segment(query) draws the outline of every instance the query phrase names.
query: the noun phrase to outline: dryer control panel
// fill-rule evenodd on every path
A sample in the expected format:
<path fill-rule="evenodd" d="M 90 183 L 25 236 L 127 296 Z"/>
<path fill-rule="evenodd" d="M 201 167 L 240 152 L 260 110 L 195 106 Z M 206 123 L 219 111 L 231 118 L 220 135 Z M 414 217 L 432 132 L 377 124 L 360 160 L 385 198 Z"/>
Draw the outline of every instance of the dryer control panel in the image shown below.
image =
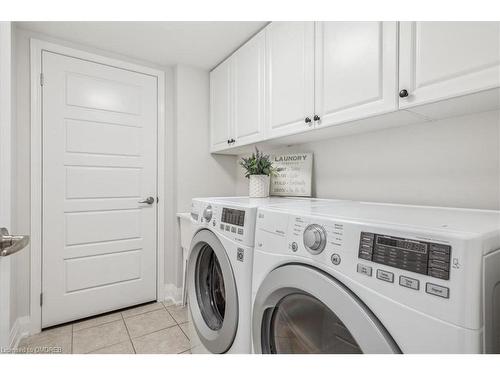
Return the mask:
<path fill-rule="evenodd" d="M 445 280 L 449 280 L 450 276 L 450 266 L 451 246 L 442 244 L 414 240 L 374 233 L 365 232 L 361 232 L 360 239 L 358 257 L 362 259 L 397 268 Z"/>

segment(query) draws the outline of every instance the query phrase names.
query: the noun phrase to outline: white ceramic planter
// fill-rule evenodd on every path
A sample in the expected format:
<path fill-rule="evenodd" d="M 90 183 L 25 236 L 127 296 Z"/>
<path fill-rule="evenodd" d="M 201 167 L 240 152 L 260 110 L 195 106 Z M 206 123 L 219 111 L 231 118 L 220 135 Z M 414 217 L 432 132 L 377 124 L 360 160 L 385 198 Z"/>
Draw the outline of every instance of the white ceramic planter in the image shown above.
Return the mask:
<path fill-rule="evenodd" d="M 264 198 L 269 196 L 270 184 L 270 177 L 266 175 L 250 175 L 249 190 L 249 196 L 252 198 Z"/>

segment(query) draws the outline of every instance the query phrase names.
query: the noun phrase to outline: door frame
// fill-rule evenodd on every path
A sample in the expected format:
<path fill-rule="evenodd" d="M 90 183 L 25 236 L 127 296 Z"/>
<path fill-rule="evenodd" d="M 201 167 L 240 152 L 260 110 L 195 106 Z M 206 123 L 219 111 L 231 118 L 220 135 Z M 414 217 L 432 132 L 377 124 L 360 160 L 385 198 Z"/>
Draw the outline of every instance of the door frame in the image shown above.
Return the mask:
<path fill-rule="evenodd" d="M 0 185 L 0 207 L 2 207 L 2 211 L 0 211 L 0 223 L 7 226 L 8 230 L 12 231 L 11 211 L 12 203 L 12 170 L 11 143 L 12 139 L 11 134 L 12 125 L 11 90 L 11 22 L 1 20 L 0 25 L 0 170 L 2 174 Z M 0 347 L 9 347 L 11 339 L 10 314 L 10 294 L 11 262 L 10 257 L 0 258 Z M 2 177 L 8 176 L 7 180 Z"/>
<path fill-rule="evenodd" d="M 42 291 L 42 102 L 41 82 L 42 64 L 42 52 L 46 51 L 79 59 L 156 77 L 157 81 L 157 195 L 159 199 L 157 205 L 156 250 L 157 271 L 157 279 L 156 294 L 157 302 L 164 299 L 164 264 L 165 236 L 163 229 L 165 220 L 165 168 L 166 154 L 165 139 L 166 129 L 165 101 L 166 97 L 165 72 L 163 71 L 115 59 L 37 39 L 30 38 L 31 128 L 31 166 L 30 171 L 31 183 L 30 218 L 31 222 L 30 283 L 30 334 L 41 332 L 41 325 L 42 311 L 40 303 L 40 295 Z"/>

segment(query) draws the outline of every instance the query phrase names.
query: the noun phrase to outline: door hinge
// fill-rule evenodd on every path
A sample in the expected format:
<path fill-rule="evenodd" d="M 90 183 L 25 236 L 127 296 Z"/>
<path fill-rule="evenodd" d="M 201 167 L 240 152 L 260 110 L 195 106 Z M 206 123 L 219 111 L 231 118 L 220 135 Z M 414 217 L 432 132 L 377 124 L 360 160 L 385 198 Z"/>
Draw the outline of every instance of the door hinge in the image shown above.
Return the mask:
<path fill-rule="evenodd" d="M 43 86 L 44 84 L 44 77 L 43 73 L 40 73 L 40 86 Z"/>
<path fill-rule="evenodd" d="M 44 305 L 43 304 L 43 293 L 40 293 L 40 306 Z"/>

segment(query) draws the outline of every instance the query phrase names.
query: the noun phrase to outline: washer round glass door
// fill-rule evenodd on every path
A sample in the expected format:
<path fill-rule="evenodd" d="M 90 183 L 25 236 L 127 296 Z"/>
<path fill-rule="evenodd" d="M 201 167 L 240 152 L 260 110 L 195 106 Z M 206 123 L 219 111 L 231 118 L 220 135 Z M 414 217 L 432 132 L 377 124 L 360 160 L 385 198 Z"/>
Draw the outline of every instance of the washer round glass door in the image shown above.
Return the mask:
<path fill-rule="evenodd" d="M 222 244 L 215 234 L 209 230 L 204 229 L 195 234 L 192 241 L 188 265 L 188 298 L 193 324 L 200 340 L 207 350 L 213 353 L 225 353 L 231 346 L 236 334 L 238 319 L 238 305 L 235 280 L 227 253 Z"/>
<path fill-rule="evenodd" d="M 259 287 L 253 306 L 253 338 L 254 348 L 257 353 L 273 353 L 282 354 L 299 353 L 304 354 L 311 353 L 322 354 L 399 353 L 399 349 L 384 327 L 362 301 L 336 279 L 318 269 L 305 265 L 289 264 L 277 268 L 270 272 Z"/>
<path fill-rule="evenodd" d="M 195 280 L 196 295 L 202 316 L 209 328 L 216 331 L 221 329 L 224 320 L 226 300 L 224 280 L 220 264 L 216 255 L 211 247 L 206 243 L 201 249 L 197 259 L 196 270 L 194 274 Z"/>

